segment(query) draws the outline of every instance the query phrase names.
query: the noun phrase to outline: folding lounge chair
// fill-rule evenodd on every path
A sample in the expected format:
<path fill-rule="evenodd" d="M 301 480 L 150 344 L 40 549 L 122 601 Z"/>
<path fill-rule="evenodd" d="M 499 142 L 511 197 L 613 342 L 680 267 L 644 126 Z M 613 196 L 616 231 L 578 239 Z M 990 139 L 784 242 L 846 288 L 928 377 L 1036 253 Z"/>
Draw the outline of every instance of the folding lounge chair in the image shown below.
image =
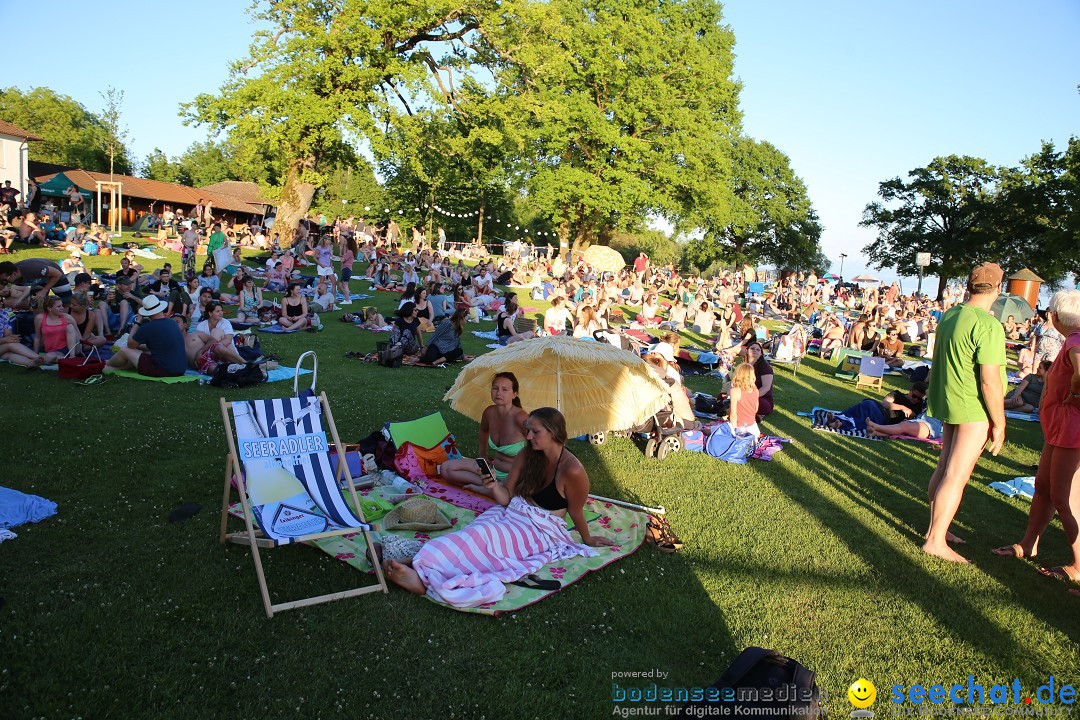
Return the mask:
<path fill-rule="evenodd" d="M 858 373 L 856 379 L 856 387 L 867 386 L 881 388 L 886 365 L 883 358 L 865 356 L 860 359 Z"/>
<path fill-rule="evenodd" d="M 793 370 L 793 375 L 797 376 L 799 367 L 808 350 L 808 341 L 809 333 L 805 327 L 797 324 L 790 329 L 787 334 L 777 339 L 777 343 L 783 342 L 791 344 L 791 350 L 790 359 L 776 359 L 775 351 L 767 358 L 770 364 L 791 365 Z"/>
<path fill-rule="evenodd" d="M 260 557 L 260 549 L 362 532 L 372 558 L 376 556 L 370 533 L 372 526 L 350 508 L 341 489 L 342 475 L 353 508 L 361 507 L 347 462 L 338 463 L 336 474 L 329 458 L 329 444 L 323 428 L 325 421 L 340 458 L 345 455 L 325 393 L 317 395 L 305 390 L 300 397 L 229 402 L 222 398 L 220 404 L 228 442 L 220 540 L 250 545 L 265 613 L 271 618 L 275 612 L 377 592 L 389 592 L 381 568 L 374 564 L 378 584 L 276 604 L 271 602 Z M 234 476 L 244 514 L 245 532 L 227 533 L 227 521 Z"/>

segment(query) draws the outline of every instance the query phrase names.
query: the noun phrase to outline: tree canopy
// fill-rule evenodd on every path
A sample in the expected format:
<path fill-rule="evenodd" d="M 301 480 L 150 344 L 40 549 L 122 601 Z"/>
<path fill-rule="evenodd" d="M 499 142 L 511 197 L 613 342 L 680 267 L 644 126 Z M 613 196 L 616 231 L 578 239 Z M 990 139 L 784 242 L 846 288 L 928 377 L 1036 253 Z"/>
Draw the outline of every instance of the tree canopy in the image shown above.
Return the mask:
<path fill-rule="evenodd" d="M 809 198 L 805 184 L 792 170 L 788 157 L 771 144 L 743 136 L 736 138 L 732 146 L 730 177 L 731 202 L 727 205 L 694 203 L 683 222 L 703 230 L 703 236 L 691 240 L 685 249 L 684 260 L 699 272 L 716 262 L 734 265 L 768 263 L 782 269 L 810 269 L 824 266 L 819 246 L 822 229 Z"/>
<path fill-rule="evenodd" d="M 722 23 L 721 6 L 713 0 L 681 0 L 657 2 L 555 0 L 546 3 L 520 2 L 512 17 L 488 35 L 500 61 L 495 74 L 504 125 L 522 147 L 521 175 L 533 202 L 549 216 L 563 240 L 579 248 L 594 242 L 608 242 L 613 231 L 634 228 L 652 214 L 673 218 L 681 213 L 691 195 L 699 202 L 722 207 L 729 199 L 726 183 L 728 139 L 738 133 L 738 83 L 731 78 L 734 36 Z"/>
<path fill-rule="evenodd" d="M 389 0 L 330 2 L 323 0 L 281 0 L 255 4 L 254 19 L 270 29 L 257 32 L 247 58 L 234 64 L 230 78 L 217 95 L 201 94 L 182 108 L 187 121 L 208 125 L 212 132 L 226 132 L 232 141 L 281 158 L 284 167 L 276 228 L 292 229 L 309 206 L 317 186 L 324 181 L 322 173 L 342 159 L 346 137 L 372 138 L 399 113 L 412 114 L 413 106 L 435 97 L 432 86 L 440 84 L 441 100 L 452 103 L 452 87 L 445 87 L 445 69 L 464 62 L 471 52 L 461 39 L 478 28 L 480 13 L 498 6 L 498 0 L 483 0 L 462 5 L 445 1 Z"/>
<path fill-rule="evenodd" d="M 132 166 L 126 146 L 119 130 L 118 101 L 108 119 L 104 116 L 111 111 L 108 106 L 103 114 L 96 114 L 71 98 L 46 88 L 34 88 L 26 92 L 14 87 L 0 89 L 0 116 L 17 126 L 43 138 L 43 142 L 29 142 L 29 160 L 109 173 L 109 146 L 115 150 L 114 171 L 119 174 L 131 174 Z"/>
<path fill-rule="evenodd" d="M 932 260 L 925 272 L 939 276 L 939 300 L 949 279 L 965 277 L 973 264 L 983 259 L 999 262 L 1008 273 L 1027 266 L 1053 285 L 1059 284 L 1068 272 L 1080 272 L 1080 260 L 1075 249 L 1080 246 L 1080 229 L 1075 212 L 1080 205 L 1080 142 L 1072 137 L 1065 151 L 1058 152 L 1052 143 L 1044 143 L 1040 151 L 1023 160 L 1017 168 L 998 168 L 979 158 L 954 156 L 935 158 L 929 165 L 909 171 L 907 181 L 897 177 L 879 184 L 880 201 L 867 204 L 861 225 L 878 229 L 878 238 L 863 249 L 877 268 L 890 267 L 905 275 L 917 274 L 916 253 L 929 252 Z"/>

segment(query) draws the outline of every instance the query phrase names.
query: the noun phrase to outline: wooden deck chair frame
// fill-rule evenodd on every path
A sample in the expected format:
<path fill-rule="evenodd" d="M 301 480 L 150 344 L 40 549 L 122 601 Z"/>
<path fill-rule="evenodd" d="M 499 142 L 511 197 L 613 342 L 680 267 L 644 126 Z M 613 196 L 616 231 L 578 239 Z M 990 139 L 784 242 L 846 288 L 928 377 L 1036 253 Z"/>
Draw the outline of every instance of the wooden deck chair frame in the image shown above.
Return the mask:
<path fill-rule="evenodd" d="M 375 561 L 374 568 L 378 583 L 353 589 L 274 604 L 271 600 L 260 556 L 260 548 L 273 549 L 277 544 L 255 527 L 246 487 L 244 474 L 237 448 L 230 413 L 232 404 L 221 397 L 220 404 L 228 446 L 226 461 L 223 500 L 219 541 L 222 545 L 228 542 L 248 545 L 251 551 L 261 596 L 267 617 L 271 618 L 277 612 L 378 592 L 388 593 L 388 588 L 381 566 Z M 230 533 L 226 530 L 234 476 L 244 515 L 245 531 Z M 336 428 L 325 392 L 318 394 L 324 417 L 324 429 L 329 431 L 340 458 L 345 458 L 345 452 Z M 363 517 L 353 479 L 346 462 L 339 462 L 335 480 L 339 485 L 343 475 L 357 515 Z M 355 533 L 357 528 L 343 528 L 336 530 L 307 535 L 295 539 L 292 544 Z M 370 531 L 362 530 L 371 558 L 377 558 Z"/>

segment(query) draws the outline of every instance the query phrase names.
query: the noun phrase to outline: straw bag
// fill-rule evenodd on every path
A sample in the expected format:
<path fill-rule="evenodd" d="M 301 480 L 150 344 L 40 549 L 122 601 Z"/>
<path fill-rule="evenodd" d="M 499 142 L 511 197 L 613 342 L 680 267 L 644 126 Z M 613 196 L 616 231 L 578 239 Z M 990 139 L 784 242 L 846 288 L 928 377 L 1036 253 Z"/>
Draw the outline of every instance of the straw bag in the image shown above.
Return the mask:
<path fill-rule="evenodd" d="M 58 360 L 59 378 L 64 379 L 74 379 L 79 380 L 100 374 L 104 371 L 106 365 L 100 358 L 97 347 L 91 345 L 89 354 L 84 357 L 73 357 L 76 348 L 71 349 L 65 357 Z"/>

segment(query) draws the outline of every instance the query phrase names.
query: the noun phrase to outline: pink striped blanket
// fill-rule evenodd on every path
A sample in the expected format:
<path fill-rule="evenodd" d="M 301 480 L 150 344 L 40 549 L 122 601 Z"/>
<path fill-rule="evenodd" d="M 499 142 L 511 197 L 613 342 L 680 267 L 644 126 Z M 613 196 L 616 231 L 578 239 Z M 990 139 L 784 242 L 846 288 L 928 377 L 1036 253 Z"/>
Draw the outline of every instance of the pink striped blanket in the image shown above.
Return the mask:
<path fill-rule="evenodd" d="M 574 543 L 562 519 L 515 496 L 507 507 L 494 505 L 464 528 L 433 539 L 424 545 L 413 559 L 413 566 L 427 587 L 428 593 L 434 600 L 458 607 L 468 608 L 500 601 L 506 593 L 505 583 L 518 580 L 551 562 L 579 556 L 593 557 L 599 554 L 590 547 Z"/>

